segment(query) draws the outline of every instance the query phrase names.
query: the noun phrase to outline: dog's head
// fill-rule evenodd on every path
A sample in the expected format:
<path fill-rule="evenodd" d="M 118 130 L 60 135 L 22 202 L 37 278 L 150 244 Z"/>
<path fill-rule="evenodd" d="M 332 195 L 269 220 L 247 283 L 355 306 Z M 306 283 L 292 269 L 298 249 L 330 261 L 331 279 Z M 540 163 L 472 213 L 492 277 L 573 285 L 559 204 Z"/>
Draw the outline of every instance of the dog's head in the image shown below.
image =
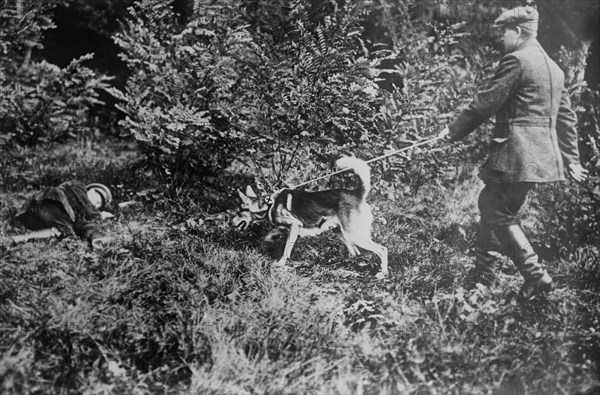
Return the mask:
<path fill-rule="evenodd" d="M 254 220 L 264 219 L 267 215 L 270 206 L 269 199 L 263 199 L 255 193 L 251 186 L 247 186 L 245 194 L 238 189 L 238 193 L 241 199 L 240 210 L 232 220 L 232 225 L 244 231 Z"/>

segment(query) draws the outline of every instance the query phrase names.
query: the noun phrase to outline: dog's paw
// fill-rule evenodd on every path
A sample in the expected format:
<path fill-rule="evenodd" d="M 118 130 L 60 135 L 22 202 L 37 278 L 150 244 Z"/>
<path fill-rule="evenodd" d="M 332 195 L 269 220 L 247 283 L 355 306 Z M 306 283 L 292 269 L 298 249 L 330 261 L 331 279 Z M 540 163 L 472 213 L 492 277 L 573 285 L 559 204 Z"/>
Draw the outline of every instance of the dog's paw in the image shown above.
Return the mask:
<path fill-rule="evenodd" d="M 283 259 L 279 259 L 281 260 L 277 261 L 272 265 L 275 267 L 284 267 L 286 264 L 287 260 Z"/>
<path fill-rule="evenodd" d="M 387 272 L 383 273 L 385 272 L 379 272 L 375 275 L 376 279 L 381 280 L 386 279 L 388 277 L 388 273 Z"/>

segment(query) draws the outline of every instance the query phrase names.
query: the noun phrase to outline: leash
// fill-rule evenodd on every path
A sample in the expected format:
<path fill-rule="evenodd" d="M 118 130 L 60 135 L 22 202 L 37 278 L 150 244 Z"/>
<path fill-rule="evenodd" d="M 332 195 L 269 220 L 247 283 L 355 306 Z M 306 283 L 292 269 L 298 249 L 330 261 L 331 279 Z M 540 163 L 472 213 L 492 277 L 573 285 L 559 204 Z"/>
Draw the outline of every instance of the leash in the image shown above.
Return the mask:
<path fill-rule="evenodd" d="M 442 137 L 436 136 L 436 137 L 402 148 L 381 156 L 365 161 L 365 163 L 369 163 L 377 161 L 400 153 L 417 147 L 419 146 L 428 144 L 437 140 Z M 352 169 L 347 168 L 328 174 L 319 177 L 296 185 L 289 189 L 295 189 L 301 186 L 303 186 L 313 182 L 339 174 Z"/>

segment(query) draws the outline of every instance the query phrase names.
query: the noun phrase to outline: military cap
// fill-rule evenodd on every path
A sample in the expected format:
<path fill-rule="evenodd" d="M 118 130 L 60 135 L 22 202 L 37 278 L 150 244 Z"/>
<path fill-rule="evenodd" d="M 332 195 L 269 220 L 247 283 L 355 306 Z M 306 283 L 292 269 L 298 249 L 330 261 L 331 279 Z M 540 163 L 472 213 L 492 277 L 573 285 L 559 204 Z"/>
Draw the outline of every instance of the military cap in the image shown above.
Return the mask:
<path fill-rule="evenodd" d="M 493 25 L 494 27 L 517 26 L 524 28 L 528 30 L 537 32 L 538 26 L 539 13 L 534 7 L 528 6 L 518 7 L 505 11 L 495 20 Z"/>
<path fill-rule="evenodd" d="M 112 194 L 110 190 L 105 185 L 98 183 L 94 183 L 86 186 L 86 189 L 88 197 L 93 204 L 96 203 L 99 207 L 96 208 L 102 209 L 107 207 L 112 201 Z M 97 200 L 98 196 L 100 199 L 99 203 Z"/>

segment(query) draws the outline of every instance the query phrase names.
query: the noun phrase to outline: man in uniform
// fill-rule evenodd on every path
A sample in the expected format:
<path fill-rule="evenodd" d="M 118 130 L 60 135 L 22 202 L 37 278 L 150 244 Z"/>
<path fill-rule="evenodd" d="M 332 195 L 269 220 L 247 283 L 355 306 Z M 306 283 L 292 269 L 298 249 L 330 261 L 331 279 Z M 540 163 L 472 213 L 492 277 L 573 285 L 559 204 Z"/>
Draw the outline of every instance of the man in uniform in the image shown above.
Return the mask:
<path fill-rule="evenodd" d="M 464 138 L 495 113 L 496 120 L 488 159 L 478 174 L 485 184 L 478 201 L 481 218 L 477 236 L 475 271 L 476 282 L 489 286 L 495 282 L 493 267 L 496 259 L 490 252 L 494 244 L 499 242 L 503 252 L 512 259 L 525 280 L 518 296 L 525 300 L 531 300 L 538 294 L 551 289 L 552 279 L 538 261 L 538 257 L 523 232 L 517 219 L 517 214 L 525 202 L 528 192 L 538 183 L 563 181 L 566 173 L 577 181 L 584 181 L 588 172 L 580 166 L 577 142 L 576 116 L 571 107 L 568 93 L 564 86 L 564 74 L 555 62 L 551 60 L 537 41 L 538 13 L 534 7 L 520 7 L 503 12 L 495 21 L 494 26 L 502 29 L 505 52 L 493 76 L 485 88 L 479 91 L 467 108 L 449 125 L 440 133 L 439 137 L 454 141 Z"/>

